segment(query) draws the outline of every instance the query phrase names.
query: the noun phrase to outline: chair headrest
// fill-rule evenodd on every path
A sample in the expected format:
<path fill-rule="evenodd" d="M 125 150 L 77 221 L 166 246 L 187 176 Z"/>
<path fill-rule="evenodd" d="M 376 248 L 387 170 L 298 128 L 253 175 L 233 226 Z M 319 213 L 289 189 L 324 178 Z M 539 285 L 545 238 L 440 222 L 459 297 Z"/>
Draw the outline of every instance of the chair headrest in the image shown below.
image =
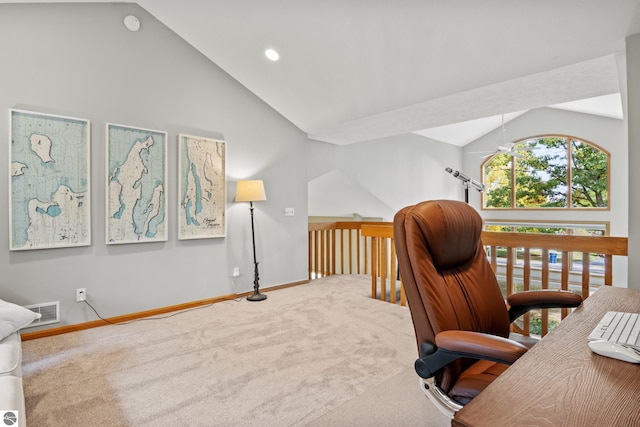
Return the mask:
<path fill-rule="evenodd" d="M 480 215 L 470 206 L 463 202 L 451 200 L 432 200 L 417 204 L 411 211 L 411 215 L 416 221 L 424 237 L 429 251 L 433 259 L 434 266 L 439 270 L 444 270 L 463 265 L 470 261 L 476 253 L 481 236 L 482 222 Z"/>

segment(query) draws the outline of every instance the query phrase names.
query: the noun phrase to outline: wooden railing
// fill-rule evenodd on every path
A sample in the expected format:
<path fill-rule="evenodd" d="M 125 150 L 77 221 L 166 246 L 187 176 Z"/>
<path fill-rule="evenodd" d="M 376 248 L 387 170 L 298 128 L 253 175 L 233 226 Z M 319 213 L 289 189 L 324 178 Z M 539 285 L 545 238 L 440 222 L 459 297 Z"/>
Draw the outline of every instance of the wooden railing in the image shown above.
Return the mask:
<path fill-rule="evenodd" d="M 523 233 L 483 232 L 482 237 L 492 268 L 505 287 L 505 296 L 520 290 L 541 289 L 560 289 L 573 291 L 587 298 L 593 289 L 602 285 L 611 286 L 613 278 L 613 256 L 627 256 L 627 238 L 619 237 L 561 235 Z M 334 222 L 334 223 L 309 223 L 309 279 L 335 274 L 367 274 L 371 276 L 371 297 L 406 305 L 404 289 L 397 273 L 397 268 L 392 223 L 386 222 Z M 539 313 L 541 335 L 545 335 L 550 328 L 549 310 L 545 309 Z M 602 273 L 592 272 L 591 253 L 603 259 Z M 532 320 L 526 315 L 516 329 L 528 336 Z M 574 268 L 573 253 L 582 253 L 579 270 Z M 558 312 L 552 311 L 554 317 L 564 318 L 568 313 L 566 309 Z M 555 264 L 550 259 L 550 254 L 556 254 L 561 262 Z M 534 252 L 540 257 L 539 261 L 532 261 Z M 505 257 L 498 257 L 498 251 L 504 251 Z"/>
<path fill-rule="evenodd" d="M 337 274 L 368 274 L 370 266 L 369 259 L 370 253 L 367 249 L 366 240 L 362 235 L 361 230 L 362 224 L 390 226 L 389 222 L 377 222 L 348 221 L 344 222 L 323 222 L 309 223 L 308 228 L 308 276 L 310 280 L 325 276 Z"/>
<path fill-rule="evenodd" d="M 363 224 L 361 228 L 362 237 L 369 238 L 370 242 L 371 266 L 370 270 L 371 282 L 371 294 L 372 298 L 387 299 L 387 282 L 389 286 L 388 301 L 394 304 L 398 302 L 397 292 L 400 292 L 399 303 L 404 306 L 406 305 L 406 296 L 399 277 L 393 234 L 393 229 L 391 224 Z"/>
<path fill-rule="evenodd" d="M 586 236 L 499 232 L 483 232 L 481 237 L 488 253 L 493 270 L 499 278 L 503 278 L 506 286 L 505 294 L 509 295 L 517 291 L 535 288 L 546 289 L 555 288 L 573 291 L 580 294 L 584 299 L 588 298 L 593 288 L 603 285 L 611 287 L 613 279 L 613 256 L 627 256 L 627 238 L 602 236 Z M 573 253 L 581 253 L 581 268 L 579 272 L 580 280 L 579 286 L 570 284 L 570 276 L 573 272 Z M 603 274 L 594 274 L 591 270 L 591 253 L 603 258 Z M 543 337 L 549 330 L 549 309 L 540 310 L 541 334 Z M 528 335 L 530 330 L 530 316 L 525 314 L 520 325 L 516 324 L 516 331 Z M 560 254 L 560 269 L 550 269 L 550 251 Z M 499 248 L 506 248 L 506 262 L 500 267 L 497 254 Z M 538 249 L 541 253 L 539 265 L 534 267 L 532 260 L 532 249 Z M 522 251 L 522 263 L 518 266 L 516 253 L 517 249 Z M 558 310 L 561 320 L 569 313 L 568 309 Z M 516 270 L 521 271 L 517 278 Z"/>

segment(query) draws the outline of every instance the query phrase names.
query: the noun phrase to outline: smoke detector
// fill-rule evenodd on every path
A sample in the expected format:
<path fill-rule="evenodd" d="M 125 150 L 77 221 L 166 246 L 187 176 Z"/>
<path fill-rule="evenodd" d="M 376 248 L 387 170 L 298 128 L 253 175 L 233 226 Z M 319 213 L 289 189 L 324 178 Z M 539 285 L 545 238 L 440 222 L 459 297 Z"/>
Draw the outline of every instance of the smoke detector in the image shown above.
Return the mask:
<path fill-rule="evenodd" d="M 124 24 L 127 29 L 133 32 L 138 31 L 140 28 L 140 22 L 138 18 L 133 15 L 129 15 L 124 18 Z"/>

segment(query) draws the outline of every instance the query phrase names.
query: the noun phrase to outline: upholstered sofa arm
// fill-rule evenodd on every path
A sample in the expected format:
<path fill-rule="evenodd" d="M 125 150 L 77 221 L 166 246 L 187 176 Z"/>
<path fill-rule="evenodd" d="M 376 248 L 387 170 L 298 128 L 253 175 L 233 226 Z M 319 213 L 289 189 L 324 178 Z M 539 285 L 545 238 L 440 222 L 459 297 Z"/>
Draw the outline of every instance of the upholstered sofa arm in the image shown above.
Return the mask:
<path fill-rule="evenodd" d="M 508 296 L 506 301 L 509 306 L 509 314 L 510 322 L 512 322 L 527 312 L 532 309 L 549 308 L 571 308 L 579 306 L 582 302 L 582 296 L 569 291 L 557 290 L 538 290 L 536 291 L 525 291 L 512 294 Z"/>
<path fill-rule="evenodd" d="M 415 361 L 416 372 L 423 378 L 431 378 L 438 370 L 459 358 L 483 359 L 500 363 L 511 364 L 527 351 L 527 347 L 517 342 L 499 336 L 469 331 L 450 330 L 439 333 L 435 338 L 435 344 L 425 343 L 421 344 L 421 357 Z"/>

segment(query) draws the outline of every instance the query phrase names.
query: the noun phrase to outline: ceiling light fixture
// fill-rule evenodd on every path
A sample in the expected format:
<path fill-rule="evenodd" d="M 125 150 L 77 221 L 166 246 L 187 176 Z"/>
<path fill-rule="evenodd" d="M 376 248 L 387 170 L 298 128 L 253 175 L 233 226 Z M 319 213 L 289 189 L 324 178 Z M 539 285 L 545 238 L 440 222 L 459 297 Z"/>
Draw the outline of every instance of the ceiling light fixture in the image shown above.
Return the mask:
<path fill-rule="evenodd" d="M 270 48 L 265 50 L 265 55 L 269 60 L 274 61 L 274 62 L 279 60 L 279 53 L 273 49 Z"/>

